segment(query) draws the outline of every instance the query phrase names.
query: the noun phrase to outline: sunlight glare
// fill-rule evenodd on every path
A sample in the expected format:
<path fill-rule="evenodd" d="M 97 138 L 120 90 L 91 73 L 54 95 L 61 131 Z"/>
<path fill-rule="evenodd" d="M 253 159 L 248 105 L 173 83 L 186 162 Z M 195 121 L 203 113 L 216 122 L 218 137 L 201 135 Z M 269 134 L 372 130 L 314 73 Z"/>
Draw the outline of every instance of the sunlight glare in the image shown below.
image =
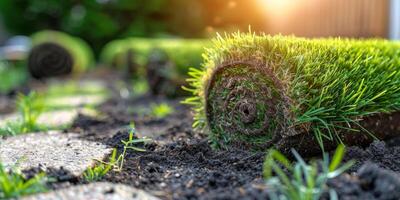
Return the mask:
<path fill-rule="evenodd" d="M 295 0 L 258 0 L 259 3 L 266 11 L 271 13 L 272 14 L 280 15 L 288 13 L 296 2 L 299 2 Z"/>

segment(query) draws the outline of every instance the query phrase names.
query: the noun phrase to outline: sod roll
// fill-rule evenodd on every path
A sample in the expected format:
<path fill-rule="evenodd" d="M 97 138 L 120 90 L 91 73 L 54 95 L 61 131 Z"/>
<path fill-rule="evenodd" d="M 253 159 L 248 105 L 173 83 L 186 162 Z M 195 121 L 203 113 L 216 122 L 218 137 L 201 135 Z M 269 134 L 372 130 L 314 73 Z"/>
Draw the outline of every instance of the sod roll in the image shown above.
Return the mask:
<path fill-rule="evenodd" d="M 128 39 L 116 40 L 111 42 L 104 47 L 100 56 L 102 63 L 117 69 L 122 70 L 129 74 L 134 78 L 143 77 L 147 79 L 152 93 L 156 95 L 160 94 L 170 96 L 176 96 L 187 95 L 188 93 L 181 89 L 181 85 L 185 85 L 185 80 L 190 67 L 199 68 L 202 61 L 202 55 L 205 47 L 210 46 L 210 41 L 205 39 L 177 39 L 160 38 L 156 39 L 144 38 L 126 38 Z"/>
<path fill-rule="evenodd" d="M 400 44 L 384 40 L 318 39 L 306 39 L 293 37 L 244 34 L 238 33 L 231 36 L 215 38 L 212 47 L 207 50 L 201 70 L 192 70 L 189 82 L 194 96 L 187 99 L 186 103 L 194 106 L 195 118 L 194 127 L 203 127 L 208 130 L 210 139 L 215 145 L 226 146 L 232 145 L 249 148 L 264 149 L 275 147 L 286 153 L 293 147 L 304 153 L 314 153 L 333 148 L 340 142 L 353 145 L 363 145 L 375 139 L 385 139 L 400 135 Z"/>
<path fill-rule="evenodd" d="M 146 72 L 148 82 L 153 94 L 157 95 L 160 94 L 173 97 L 178 96 L 186 95 L 189 94 L 180 88 L 187 83 L 185 81 L 190 68 L 200 68 L 202 60 L 202 55 L 206 47 L 210 46 L 210 41 L 205 39 L 174 39 L 170 40 L 159 41 L 149 53 L 146 68 Z"/>
<path fill-rule="evenodd" d="M 132 76 L 144 76 L 144 67 L 147 61 L 148 54 L 158 41 L 163 40 L 163 39 L 137 38 L 127 38 L 109 42 L 103 49 L 101 53 L 100 58 L 101 62 L 106 65 L 121 70 L 130 71 L 137 74 L 132 74 Z"/>
<path fill-rule="evenodd" d="M 94 57 L 90 48 L 83 40 L 60 32 L 52 31 L 42 31 L 32 35 L 33 47 L 29 54 L 28 61 L 28 66 L 31 76 L 38 79 L 51 77 L 72 74 L 78 74 L 85 71 L 94 64 Z"/>

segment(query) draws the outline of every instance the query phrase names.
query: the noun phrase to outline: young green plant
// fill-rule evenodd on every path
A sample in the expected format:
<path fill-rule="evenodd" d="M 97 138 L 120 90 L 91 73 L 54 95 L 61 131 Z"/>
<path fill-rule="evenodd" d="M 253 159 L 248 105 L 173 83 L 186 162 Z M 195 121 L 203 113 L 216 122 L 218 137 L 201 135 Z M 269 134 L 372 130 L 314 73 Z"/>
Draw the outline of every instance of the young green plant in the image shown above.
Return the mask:
<path fill-rule="evenodd" d="M 91 182 L 101 180 L 113 167 L 116 162 L 116 157 L 117 153 L 116 149 L 114 149 L 108 163 L 100 162 L 94 166 L 87 169 L 85 171 L 83 174 L 84 179 L 88 182 Z"/>
<path fill-rule="evenodd" d="M 161 103 L 159 104 L 152 104 L 151 107 L 151 114 L 157 118 L 162 118 L 166 117 L 172 113 L 174 112 L 174 108 L 169 105 L 170 104 L 165 103 Z"/>
<path fill-rule="evenodd" d="M 47 191 L 46 183 L 47 179 L 45 174 L 41 173 L 36 175 L 30 179 L 26 179 L 23 174 L 14 171 L 9 171 L 4 167 L 2 163 L 0 163 L 0 199 L 17 198 L 26 195 Z"/>
<path fill-rule="evenodd" d="M 5 127 L 0 128 L 0 135 L 14 135 L 44 130 L 47 130 L 47 128 L 43 126 L 38 124 L 38 117 L 42 114 L 44 107 L 42 99 L 34 92 L 32 92 L 27 95 L 19 94 L 18 96 L 16 104 L 20 114 L 20 118 L 16 121 L 8 122 Z"/>
<path fill-rule="evenodd" d="M 126 155 L 128 150 L 132 150 L 142 152 L 146 151 L 145 149 L 137 147 L 135 147 L 135 144 L 151 142 L 152 140 L 149 138 L 142 138 L 136 139 L 135 140 L 134 135 L 136 132 L 135 126 L 132 124 L 131 123 L 128 140 L 121 140 L 121 142 L 123 145 L 123 151 L 118 157 L 114 164 L 115 170 L 119 172 L 122 171 L 125 160 Z"/>
<path fill-rule="evenodd" d="M 341 166 L 341 164 L 345 149 L 343 145 L 339 145 L 333 156 L 331 162 L 327 153 L 323 153 L 323 159 L 322 163 L 314 162 L 307 164 L 296 151 L 292 149 L 292 153 L 296 159 L 296 163 L 292 164 L 283 154 L 276 150 L 270 150 L 264 163 L 263 171 L 264 177 L 267 182 L 268 188 L 270 188 L 269 195 L 272 200 L 318 200 L 324 192 L 329 191 L 330 199 L 338 199 L 335 191 L 327 188 L 327 181 L 340 175 L 350 168 L 353 163 L 352 161 L 346 163 Z M 281 168 L 282 165 L 287 171 Z M 274 172 L 277 176 L 272 176 Z"/>
<path fill-rule="evenodd" d="M 85 180 L 89 182 L 94 181 L 101 180 L 101 178 L 105 176 L 110 170 L 113 170 L 117 172 L 121 172 L 123 169 L 124 164 L 126 155 L 128 150 L 132 150 L 142 152 L 146 151 L 147 150 L 137 147 L 133 146 L 136 144 L 142 143 L 146 143 L 152 141 L 150 138 L 145 138 L 135 139 L 134 136 L 135 132 L 136 134 L 136 130 L 133 124 L 130 126 L 129 137 L 128 135 L 128 140 L 120 140 L 123 145 L 123 149 L 122 153 L 117 156 L 117 149 L 114 149 L 108 162 L 97 160 L 98 164 L 91 168 L 89 168 L 84 172 L 83 176 Z"/>

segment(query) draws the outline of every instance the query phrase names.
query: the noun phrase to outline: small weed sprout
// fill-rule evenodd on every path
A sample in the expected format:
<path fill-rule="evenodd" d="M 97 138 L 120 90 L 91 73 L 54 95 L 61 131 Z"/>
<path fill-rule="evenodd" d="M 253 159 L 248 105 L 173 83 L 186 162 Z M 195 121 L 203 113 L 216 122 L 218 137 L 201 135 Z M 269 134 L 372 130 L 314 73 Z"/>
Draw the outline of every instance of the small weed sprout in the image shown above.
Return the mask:
<path fill-rule="evenodd" d="M 47 179 L 45 173 L 40 173 L 36 175 L 32 178 L 27 180 L 18 170 L 8 172 L 0 162 L 0 199 L 15 198 L 25 195 L 48 191 L 47 190 L 46 183 Z"/>
<path fill-rule="evenodd" d="M 29 95 L 19 94 L 17 100 L 16 104 L 20 113 L 20 117 L 19 121 L 6 123 L 6 127 L 0 128 L 0 135 L 14 135 L 26 133 L 35 131 L 46 130 L 46 128 L 39 125 L 38 123 L 38 119 L 42 112 L 43 112 L 44 106 L 42 99 L 34 92 L 31 92 Z"/>
<path fill-rule="evenodd" d="M 134 80 L 132 82 L 132 96 L 136 97 L 142 95 L 143 95 L 149 91 L 149 86 L 146 79 L 138 78 L 140 79 Z"/>
<path fill-rule="evenodd" d="M 141 152 L 143 152 L 147 150 L 137 147 L 133 145 L 140 143 L 146 143 L 152 141 L 150 138 L 143 138 L 135 139 L 133 134 L 137 133 L 133 123 L 130 127 L 129 136 L 128 141 L 122 140 L 121 141 L 124 146 L 123 147 L 123 152 L 117 156 L 117 149 L 114 149 L 108 163 L 101 160 L 96 160 L 99 164 L 91 168 L 89 168 L 85 171 L 83 175 L 86 181 L 90 182 L 99 180 L 111 170 L 111 169 L 117 172 L 121 172 L 122 171 L 125 160 L 125 159 L 128 149 Z"/>
<path fill-rule="evenodd" d="M 146 143 L 152 141 L 150 138 L 144 138 L 134 139 L 134 137 L 133 137 L 136 132 L 136 130 L 134 124 L 131 124 L 129 133 L 129 137 L 127 141 L 123 140 L 120 141 L 124 144 L 122 145 L 124 145 L 122 154 L 119 155 L 114 165 L 117 172 L 118 171 L 122 171 L 126 154 L 128 149 L 130 149 L 136 151 L 143 152 L 147 150 L 140 148 L 134 146 L 134 144 L 142 143 Z"/>
<path fill-rule="evenodd" d="M 152 115 L 158 118 L 163 118 L 169 115 L 174 112 L 174 108 L 169 105 L 170 104 L 164 103 L 160 103 L 162 104 L 152 104 L 151 107 L 151 111 Z"/>
<path fill-rule="evenodd" d="M 269 194 L 272 200 L 285 200 L 289 199 L 294 200 L 318 200 L 327 188 L 326 184 L 328 180 L 337 177 L 348 169 L 354 162 L 348 162 L 340 167 L 338 166 L 341 164 L 345 149 L 343 145 L 339 145 L 333 157 L 331 162 L 329 162 L 328 154 L 324 152 L 322 164 L 320 165 L 316 162 L 312 162 L 311 164 L 307 164 L 295 150 L 292 150 L 297 162 L 293 166 L 287 158 L 279 152 L 275 150 L 270 150 L 264 163 L 264 169 L 263 173 L 268 185 L 271 190 Z M 336 192 L 331 189 L 329 191 L 330 199 L 338 199 Z M 285 167 L 290 175 L 287 175 L 281 166 Z M 271 176 L 273 171 L 277 176 Z M 323 171 L 319 171 L 320 168 Z"/>
<path fill-rule="evenodd" d="M 84 179 L 88 182 L 91 182 L 101 180 L 112 168 L 114 164 L 115 162 L 116 164 L 116 156 L 117 152 L 116 149 L 114 149 L 110 158 L 109 163 L 111 164 L 106 163 L 102 163 L 102 162 L 98 164 L 93 167 L 86 169 L 84 173 L 83 174 Z"/>
<path fill-rule="evenodd" d="M 37 129 L 38 127 L 37 122 L 39 117 L 43 110 L 44 106 L 38 95 L 34 92 L 32 92 L 28 95 L 19 94 L 17 102 L 17 105 L 22 117 L 22 123 L 23 127 L 22 132 L 26 132 Z"/>

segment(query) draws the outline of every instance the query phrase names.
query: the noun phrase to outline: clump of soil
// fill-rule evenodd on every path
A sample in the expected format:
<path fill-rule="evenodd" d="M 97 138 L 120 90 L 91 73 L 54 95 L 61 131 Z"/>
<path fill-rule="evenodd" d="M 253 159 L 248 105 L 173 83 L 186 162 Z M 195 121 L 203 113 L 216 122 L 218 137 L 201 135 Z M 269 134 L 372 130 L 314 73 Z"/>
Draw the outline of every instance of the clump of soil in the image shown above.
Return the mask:
<path fill-rule="evenodd" d="M 378 167 L 378 165 L 370 163 L 366 163 L 360 167 L 355 175 L 351 175 L 345 174 L 333 180 L 329 181 L 328 186 L 334 189 L 337 193 L 340 199 L 374 199 L 379 200 L 400 199 L 400 175 L 392 171 L 383 169 Z"/>
<path fill-rule="evenodd" d="M 77 177 L 67 170 L 62 168 L 58 169 L 53 168 L 49 168 L 43 169 L 39 167 L 35 167 L 27 170 L 23 170 L 22 173 L 24 174 L 25 178 L 30 179 L 34 177 L 36 175 L 44 172 L 48 178 L 48 180 L 47 184 L 48 188 L 54 190 L 63 188 L 82 183 L 84 181 L 80 180 L 80 177 Z"/>
<path fill-rule="evenodd" d="M 354 146 L 347 148 L 347 152 L 344 160 L 352 160 L 356 161 L 355 165 L 348 171 L 353 172 L 358 170 L 364 163 L 369 162 L 374 163 L 381 168 L 387 169 L 395 172 L 400 173 L 400 136 L 399 138 L 395 138 L 391 140 L 386 141 L 375 141 L 365 148 Z"/>

